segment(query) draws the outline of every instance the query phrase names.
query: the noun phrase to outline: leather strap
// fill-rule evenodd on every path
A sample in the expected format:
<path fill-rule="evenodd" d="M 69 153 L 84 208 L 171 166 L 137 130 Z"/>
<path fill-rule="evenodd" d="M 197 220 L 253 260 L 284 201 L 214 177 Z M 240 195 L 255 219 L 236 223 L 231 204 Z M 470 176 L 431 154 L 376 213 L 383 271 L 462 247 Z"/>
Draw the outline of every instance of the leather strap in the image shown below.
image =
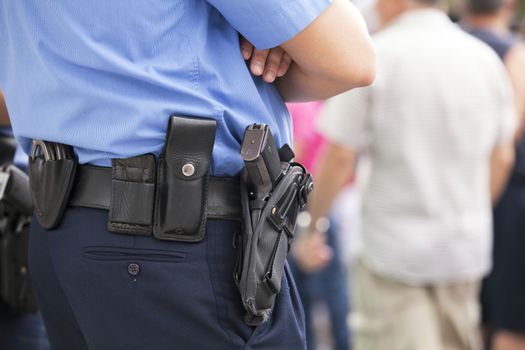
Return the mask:
<path fill-rule="evenodd" d="M 72 194 L 69 201 L 69 205 L 73 206 L 93 208 L 109 210 L 112 184 L 112 168 L 83 165 L 78 167 L 77 174 Z M 241 221 L 241 209 L 239 184 L 239 180 L 234 178 L 210 177 L 207 210 L 207 218 L 212 219 L 236 220 Z"/>

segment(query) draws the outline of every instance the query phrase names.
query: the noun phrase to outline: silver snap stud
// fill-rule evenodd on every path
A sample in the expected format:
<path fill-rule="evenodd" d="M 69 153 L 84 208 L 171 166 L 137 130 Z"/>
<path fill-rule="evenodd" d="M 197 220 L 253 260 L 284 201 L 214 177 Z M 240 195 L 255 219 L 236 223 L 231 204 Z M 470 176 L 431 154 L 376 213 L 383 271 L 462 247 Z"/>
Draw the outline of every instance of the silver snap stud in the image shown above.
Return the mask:
<path fill-rule="evenodd" d="M 128 273 L 133 276 L 134 276 L 138 275 L 140 271 L 140 267 L 139 265 L 135 263 L 132 263 L 128 265 Z"/>
<path fill-rule="evenodd" d="M 182 167 L 182 172 L 184 176 L 188 177 L 192 176 L 195 172 L 195 168 L 192 164 L 188 163 Z"/>
<path fill-rule="evenodd" d="M 312 192 L 314 188 L 314 183 L 310 183 L 308 186 L 308 192 Z"/>

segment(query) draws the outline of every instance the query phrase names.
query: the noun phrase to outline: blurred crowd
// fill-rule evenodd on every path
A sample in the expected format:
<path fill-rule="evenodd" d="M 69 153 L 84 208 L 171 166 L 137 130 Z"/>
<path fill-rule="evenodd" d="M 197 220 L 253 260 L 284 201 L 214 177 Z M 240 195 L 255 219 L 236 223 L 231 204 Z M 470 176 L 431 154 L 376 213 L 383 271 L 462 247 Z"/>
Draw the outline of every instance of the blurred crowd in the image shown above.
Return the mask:
<path fill-rule="evenodd" d="M 292 264 L 306 312 L 308 349 L 405 350 L 525 350 L 525 141 L 522 136 L 525 113 L 525 48 L 520 31 L 525 3 L 515 0 L 473 0 L 441 2 L 434 0 L 356 0 L 372 32 L 377 56 L 377 78 L 371 86 L 350 91 L 324 102 L 289 105 L 294 124 L 296 157 L 314 173 L 317 184 L 307 212 L 300 217 Z"/>

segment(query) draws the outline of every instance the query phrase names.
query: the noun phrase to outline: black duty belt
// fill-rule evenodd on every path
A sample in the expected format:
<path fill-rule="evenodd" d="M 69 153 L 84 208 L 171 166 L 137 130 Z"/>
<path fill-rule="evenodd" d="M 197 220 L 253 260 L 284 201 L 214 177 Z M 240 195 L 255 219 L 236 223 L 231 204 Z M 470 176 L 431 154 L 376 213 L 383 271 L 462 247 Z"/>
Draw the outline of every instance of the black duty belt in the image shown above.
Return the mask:
<path fill-rule="evenodd" d="M 112 168 L 83 165 L 78 167 L 75 182 L 68 205 L 74 206 L 109 210 L 111 197 L 112 185 Z M 239 180 L 235 178 L 219 177 L 210 177 L 208 186 L 207 218 L 212 219 L 241 220 L 241 209 Z"/>
<path fill-rule="evenodd" d="M 217 124 L 215 120 L 173 116 L 169 118 L 165 144 L 158 157 L 150 153 L 128 158 L 112 159 L 112 168 L 78 165 L 72 146 L 41 140 L 35 140 L 29 163 L 30 185 L 37 218 L 41 226 L 47 229 L 54 229 L 60 224 L 66 205 L 80 206 L 108 210 L 108 223 L 107 228 L 108 232 L 136 235 L 152 235 L 161 240 L 200 242 L 205 236 L 207 219 L 241 220 L 240 185 L 236 179 L 212 177 L 209 173 Z"/>

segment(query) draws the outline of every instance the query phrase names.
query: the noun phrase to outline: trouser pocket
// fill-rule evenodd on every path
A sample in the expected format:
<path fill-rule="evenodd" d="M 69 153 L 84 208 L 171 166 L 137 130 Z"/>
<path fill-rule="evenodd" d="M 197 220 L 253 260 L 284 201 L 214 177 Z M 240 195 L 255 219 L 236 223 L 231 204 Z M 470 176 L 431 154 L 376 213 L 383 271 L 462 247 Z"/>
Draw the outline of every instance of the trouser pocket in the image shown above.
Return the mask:
<path fill-rule="evenodd" d="M 103 246 L 91 246 L 83 248 L 82 256 L 87 259 L 102 261 L 118 261 L 137 260 L 179 263 L 186 262 L 188 253 L 184 251 L 174 251 L 130 248 Z"/>

